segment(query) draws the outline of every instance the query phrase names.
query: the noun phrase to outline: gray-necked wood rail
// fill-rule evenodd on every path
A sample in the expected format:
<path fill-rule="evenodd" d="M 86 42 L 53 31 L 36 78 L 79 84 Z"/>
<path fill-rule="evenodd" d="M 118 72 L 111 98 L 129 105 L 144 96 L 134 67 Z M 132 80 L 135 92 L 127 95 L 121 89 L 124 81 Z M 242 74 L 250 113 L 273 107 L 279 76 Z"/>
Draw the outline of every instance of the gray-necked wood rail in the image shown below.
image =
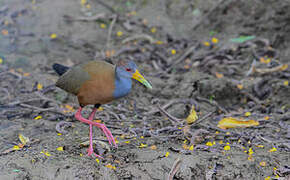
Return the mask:
<path fill-rule="evenodd" d="M 92 121 L 95 115 L 96 111 L 102 104 L 106 104 L 116 99 L 126 96 L 130 92 L 132 85 L 132 78 L 140 82 L 148 88 L 151 89 L 152 87 L 148 81 L 140 74 L 135 63 L 130 60 L 119 60 L 116 66 L 115 66 L 104 61 L 91 61 L 87 63 L 75 66 L 70 68 L 60 64 L 53 64 L 53 68 L 60 76 L 59 80 L 56 82 L 56 86 L 64 90 L 77 96 L 80 107 L 76 113 L 75 118 L 84 123 L 89 124 L 90 130 L 89 134 L 90 138 L 90 142 L 88 150 L 88 154 L 89 156 L 93 154 L 98 157 L 102 157 L 94 153 L 93 149 L 92 136 L 92 126 L 96 126 L 102 129 L 108 140 L 111 145 L 113 144 L 117 147 L 115 140 L 112 134 L 108 128 L 103 124 Z M 95 105 L 88 119 L 84 118 L 81 114 L 82 108 L 87 105 Z"/>

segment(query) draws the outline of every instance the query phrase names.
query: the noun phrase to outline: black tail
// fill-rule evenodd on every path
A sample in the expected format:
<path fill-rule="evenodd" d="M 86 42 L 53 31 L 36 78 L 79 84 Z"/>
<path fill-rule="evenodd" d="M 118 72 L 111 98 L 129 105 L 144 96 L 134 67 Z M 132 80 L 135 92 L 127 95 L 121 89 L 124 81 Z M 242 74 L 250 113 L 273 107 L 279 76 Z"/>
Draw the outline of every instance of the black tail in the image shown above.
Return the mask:
<path fill-rule="evenodd" d="M 55 63 L 56 64 L 52 64 L 54 65 L 52 66 L 56 73 L 60 76 L 64 74 L 64 73 L 68 71 L 69 67 L 59 64 Z"/>

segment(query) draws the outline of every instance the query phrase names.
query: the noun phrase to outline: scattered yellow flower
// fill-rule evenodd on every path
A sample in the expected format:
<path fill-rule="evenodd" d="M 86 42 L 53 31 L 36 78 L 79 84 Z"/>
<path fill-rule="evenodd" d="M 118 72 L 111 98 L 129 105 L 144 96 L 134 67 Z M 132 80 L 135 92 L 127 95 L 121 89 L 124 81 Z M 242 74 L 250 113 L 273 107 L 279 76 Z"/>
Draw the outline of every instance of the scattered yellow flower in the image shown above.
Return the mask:
<path fill-rule="evenodd" d="M 115 171 L 116 167 L 110 164 L 108 164 L 104 166 L 111 169 L 114 169 Z"/>
<path fill-rule="evenodd" d="M 217 38 L 213 37 L 211 41 L 213 41 L 211 42 L 215 44 L 218 43 L 219 40 Z"/>
<path fill-rule="evenodd" d="M 23 76 L 26 77 L 30 76 L 30 73 L 23 73 Z"/>
<path fill-rule="evenodd" d="M 137 12 L 136 11 L 131 11 L 133 12 L 129 12 L 131 13 L 129 14 L 133 16 L 137 14 Z"/>
<path fill-rule="evenodd" d="M 63 134 L 61 133 L 57 133 L 58 136 L 61 136 Z"/>
<path fill-rule="evenodd" d="M 194 145 L 191 145 L 189 148 L 190 151 L 193 151 L 194 149 Z"/>
<path fill-rule="evenodd" d="M 140 136 L 141 139 L 144 139 L 144 136 Z"/>
<path fill-rule="evenodd" d="M 230 132 L 226 132 L 226 135 L 230 135 Z"/>
<path fill-rule="evenodd" d="M 117 34 L 118 38 L 119 37 L 123 35 L 123 32 L 122 31 L 118 31 Z"/>
<path fill-rule="evenodd" d="M 271 178 L 272 177 L 268 176 L 264 179 L 266 180 L 270 180 Z"/>
<path fill-rule="evenodd" d="M 210 43 L 206 41 L 202 43 L 204 44 L 204 45 L 208 47 L 209 45 L 210 47 Z"/>
<path fill-rule="evenodd" d="M 3 62 L 3 60 L 0 56 L 0 64 L 4 63 Z"/>
<path fill-rule="evenodd" d="M 63 147 L 61 146 L 56 148 L 58 149 L 56 150 L 60 151 L 64 151 Z"/>
<path fill-rule="evenodd" d="M 103 107 L 100 107 L 96 110 L 99 111 L 103 111 L 104 110 Z"/>
<path fill-rule="evenodd" d="M 150 149 L 155 150 L 157 149 L 157 146 L 156 145 L 152 145 L 150 148 Z"/>
<path fill-rule="evenodd" d="M 256 147 L 263 148 L 264 148 L 264 145 L 256 145 Z"/>
<path fill-rule="evenodd" d="M 13 150 L 20 150 L 20 147 L 18 145 L 14 145 L 16 146 L 13 146 Z"/>
<path fill-rule="evenodd" d="M 289 84 L 289 81 L 287 80 L 282 83 L 286 86 L 290 85 Z M 1 65 L 1 61 L 0 59 L 0 63 Z"/>
<path fill-rule="evenodd" d="M 258 164 L 260 164 L 260 166 L 264 167 L 268 164 L 264 161 L 262 161 Z"/>
<path fill-rule="evenodd" d="M 24 136 L 23 134 L 19 134 L 18 137 L 23 146 L 24 146 L 30 141 L 28 137 Z"/>
<path fill-rule="evenodd" d="M 238 83 L 237 88 L 241 90 L 242 88 L 243 90 L 243 85 L 241 84 L 239 84 Z"/>
<path fill-rule="evenodd" d="M 43 85 L 39 83 L 37 85 L 37 90 L 42 90 L 43 89 Z"/>
<path fill-rule="evenodd" d="M 130 141 L 126 141 L 123 143 L 128 143 L 126 144 L 130 143 Z"/>
<path fill-rule="evenodd" d="M 96 158 L 96 161 L 99 165 L 100 160 Z"/>
<path fill-rule="evenodd" d="M 157 40 L 159 41 L 154 42 L 159 45 L 163 44 L 163 41 L 161 41 Z"/>
<path fill-rule="evenodd" d="M 86 7 L 87 9 L 91 9 L 91 5 L 89 4 L 87 4 Z"/>
<path fill-rule="evenodd" d="M 224 150 L 228 151 L 229 150 L 232 148 L 228 145 L 226 145 L 225 147 L 224 145 Z"/>
<path fill-rule="evenodd" d="M 132 124 L 129 125 L 130 128 L 134 128 L 134 125 Z"/>
<path fill-rule="evenodd" d="M 154 33 L 158 30 L 154 27 L 152 29 L 151 27 L 151 32 Z"/>
<path fill-rule="evenodd" d="M 34 118 L 35 120 L 42 119 L 42 117 L 43 116 L 39 115 Z"/>
<path fill-rule="evenodd" d="M 248 153 L 250 155 L 254 154 L 254 152 L 252 148 L 249 148 Z"/>
<path fill-rule="evenodd" d="M 43 150 L 40 152 L 40 153 L 45 155 L 49 157 L 50 156 L 52 155 L 48 152 Z"/>
<path fill-rule="evenodd" d="M 265 116 L 264 119 L 265 120 L 269 120 L 271 118 L 269 116 Z"/>
<path fill-rule="evenodd" d="M 215 134 L 219 134 L 219 131 L 216 131 Z"/>
<path fill-rule="evenodd" d="M 1 31 L 2 35 L 7 36 L 9 34 L 8 30 L 4 29 Z"/>
<path fill-rule="evenodd" d="M 273 148 L 269 150 L 269 152 L 273 152 L 277 151 L 277 150 L 274 146 Z"/>
<path fill-rule="evenodd" d="M 207 142 L 206 145 L 209 146 L 213 146 L 213 143 L 211 142 Z"/>
<path fill-rule="evenodd" d="M 264 57 L 261 57 L 260 60 L 261 63 L 267 64 L 271 62 L 271 59 L 269 58 L 265 59 Z"/>
<path fill-rule="evenodd" d="M 81 0 L 80 4 L 81 2 L 81 5 L 84 5 L 88 2 L 85 0 Z"/>
<path fill-rule="evenodd" d="M 251 112 L 247 112 L 244 114 L 246 117 L 251 116 Z"/>
<path fill-rule="evenodd" d="M 168 157 L 170 154 L 170 152 L 166 152 L 165 157 Z"/>
<path fill-rule="evenodd" d="M 221 140 L 220 139 L 219 144 L 223 144 L 223 140 Z"/>
<path fill-rule="evenodd" d="M 141 144 L 137 147 L 141 148 L 144 148 L 148 146 L 147 144 L 139 143 Z"/>
<path fill-rule="evenodd" d="M 80 153 L 80 157 L 84 156 L 82 155 L 84 154 Z"/>
<path fill-rule="evenodd" d="M 171 52 L 171 54 L 175 55 L 176 54 L 176 50 L 174 49 L 172 49 Z"/>
<path fill-rule="evenodd" d="M 53 33 L 50 35 L 51 40 L 52 39 L 53 39 L 57 38 L 57 34 Z"/>
<path fill-rule="evenodd" d="M 106 28 L 106 24 L 102 23 L 101 22 L 100 26 L 103 30 L 104 29 Z"/>
<path fill-rule="evenodd" d="M 225 76 L 221 73 L 215 72 L 216 77 L 219 79 L 224 77 Z"/>

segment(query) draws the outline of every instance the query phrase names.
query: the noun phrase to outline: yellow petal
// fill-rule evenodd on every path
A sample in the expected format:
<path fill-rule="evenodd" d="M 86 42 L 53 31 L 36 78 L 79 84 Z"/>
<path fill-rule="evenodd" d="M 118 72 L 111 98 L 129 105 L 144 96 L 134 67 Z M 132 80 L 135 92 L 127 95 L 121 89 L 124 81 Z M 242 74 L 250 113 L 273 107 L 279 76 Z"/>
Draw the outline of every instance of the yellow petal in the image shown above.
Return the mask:
<path fill-rule="evenodd" d="M 0 56 L 0 64 L 4 63 L 3 62 L 3 60 Z"/>
<path fill-rule="evenodd" d="M 225 76 L 221 73 L 216 72 L 215 74 L 218 79 L 223 78 Z"/>
<path fill-rule="evenodd" d="M 175 55 L 176 54 L 176 50 L 174 49 L 172 49 L 171 52 L 171 54 Z"/>
<path fill-rule="evenodd" d="M 277 151 L 277 150 L 274 146 L 273 148 L 269 150 L 269 152 L 273 152 Z"/>
<path fill-rule="evenodd" d="M 52 39 L 53 39 L 57 38 L 57 34 L 53 33 L 50 35 L 51 40 Z"/>
<path fill-rule="evenodd" d="M 195 106 L 193 105 L 189 115 L 186 119 L 186 122 L 189 124 L 191 124 L 195 122 L 198 118 L 197 114 L 195 110 Z"/>
<path fill-rule="evenodd" d="M 104 29 L 106 28 L 106 24 L 102 23 L 101 22 L 100 26 L 103 30 Z"/>
<path fill-rule="evenodd" d="M 137 147 L 141 148 L 144 148 L 148 146 L 147 144 L 139 143 L 141 144 Z"/>
<path fill-rule="evenodd" d="M 238 118 L 229 117 L 227 118 L 223 118 L 220 122 L 219 120 L 218 127 L 222 129 L 232 128 L 236 128 L 239 127 L 237 128 L 248 127 L 255 126 L 259 125 L 259 122 L 254 120 L 249 120 L 243 121 L 236 119 Z"/>
<path fill-rule="evenodd" d="M 108 164 L 104 166 L 111 169 L 114 169 L 115 171 L 116 167 L 110 164 Z"/>
<path fill-rule="evenodd" d="M 225 147 L 224 145 L 224 150 L 228 151 L 229 150 L 232 148 L 228 145 L 226 145 Z"/>
<path fill-rule="evenodd" d="M 262 161 L 258 164 L 260 164 L 260 166 L 264 167 L 268 164 L 264 161 Z"/>
<path fill-rule="evenodd" d="M 168 157 L 170 154 L 170 152 L 166 152 L 165 157 Z"/>
<path fill-rule="evenodd" d="M 218 43 L 219 40 L 217 38 L 213 37 L 211 41 L 213 41 L 211 42 L 215 44 Z"/>
<path fill-rule="evenodd" d="M 96 159 L 96 161 L 99 165 L 100 160 L 98 159 Z"/>
<path fill-rule="evenodd" d="M 154 33 L 155 33 L 157 29 L 154 27 L 152 29 L 151 27 L 151 32 Z"/>
<path fill-rule="evenodd" d="M 43 89 L 43 85 L 39 83 L 37 85 L 37 90 L 42 90 Z"/>
<path fill-rule="evenodd" d="M 63 147 L 61 146 L 56 149 L 59 151 L 64 151 Z"/>
<path fill-rule="evenodd" d="M 13 150 L 20 150 L 20 147 L 16 145 L 14 147 L 13 145 Z"/>
<path fill-rule="evenodd" d="M 194 145 L 191 145 L 189 148 L 190 151 L 193 151 L 194 149 Z"/>
<path fill-rule="evenodd" d="M 289 81 L 287 80 L 282 83 L 286 86 L 288 86 L 289 85 Z M 0 63 L 1 65 L 1 61 Z"/>
<path fill-rule="evenodd" d="M 156 145 L 152 145 L 150 148 L 150 149 L 155 150 L 157 149 L 157 146 Z"/>
<path fill-rule="evenodd" d="M 117 34 L 118 38 L 119 37 L 123 35 L 123 32 L 122 31 L 118 31 Z"/>
<path fill-rule="evenodd" d="M 37 116 L 33 119 L 37 120 L 42 118 L 42 116 L 38 115 L 40 116 Z"/>
<path fill-rule="evenodd" d="M 24 145 L 25 145 L 29 142 L 29 138 L 24 136 L 25 135 L 19 134 L 19 137 L 18 135 L 20 142 Z"/>
<path fill-rule="evenodd" d="M 206 42 L 203 43 L 204 45 L 208 47 L 209 45 L 210 47 L 210 43 L 206 41 Z"/>
<path fill-rule="evenodd" d="M 242 84 L 238 84 L 237 87 L 239 89 L 243 89 L 243 85 Z"/>
<path fill-rule="evenodd" d="M 251 115 L 251 112 L 246 112 L 245 115 L 247 117 Z"/>
<path fill-rule="evenodd" d="M 207 142 L 206 145 L 209 146 L 213 146 L 213 143 L 211 142 Z"/>

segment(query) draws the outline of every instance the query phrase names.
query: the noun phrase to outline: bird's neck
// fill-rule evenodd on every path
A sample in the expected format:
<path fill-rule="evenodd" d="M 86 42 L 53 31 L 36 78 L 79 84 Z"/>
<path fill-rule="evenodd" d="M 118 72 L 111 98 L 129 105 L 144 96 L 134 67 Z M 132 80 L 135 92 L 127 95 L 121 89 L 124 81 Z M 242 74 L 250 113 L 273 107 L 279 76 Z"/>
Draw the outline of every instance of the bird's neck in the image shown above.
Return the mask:
<path fill-rule="evenodd" d="M 130 92 L 132 85 L 132 80 L 128 78 L 120 76 L 121 77 L 116 77 L 115 80 L 115 84 L 114 95 L 113 93 L 114 97 L 115 98 L 120 98 L 125 96 Z"/>

